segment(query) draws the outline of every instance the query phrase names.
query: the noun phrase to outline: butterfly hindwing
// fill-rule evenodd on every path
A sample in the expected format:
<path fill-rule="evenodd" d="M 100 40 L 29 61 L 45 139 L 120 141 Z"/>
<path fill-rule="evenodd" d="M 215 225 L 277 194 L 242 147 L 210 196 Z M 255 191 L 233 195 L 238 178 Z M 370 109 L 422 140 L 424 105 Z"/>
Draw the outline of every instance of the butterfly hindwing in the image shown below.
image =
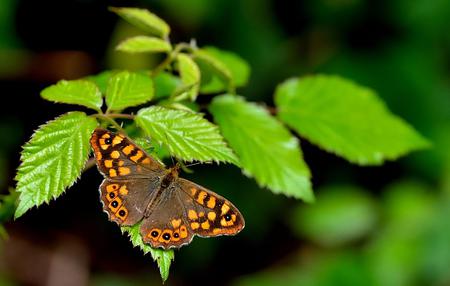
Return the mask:
<path fill-rule="evenodd" d="M 245 222 L 243 217 L 239 211 L 231 202 L 219 195 L 203 187 L 185 179 L 179 178 L 177 181 L 180 191 L 180 196 L 184 203 L 186 210 L 186 214 L 185 216 L 188 220 L 190 229 L 197 235 L 204 237 L 208 237 L 224 235 L 234 235 L 241 231 L 245 226 Z"/>
<path fill-rule="evenodd" d="M 150 190 L 155 190 L 155 185 L 159 182 L 142 179 L 128 180 L 114 180 L 106 178 L 100 186 L 100 193 L 104 211 L 108 214 L 110 220 L 122 225 L 133 225 L 141 220 L 147 207 L 153 196 L 155 196 L 155 192 Z"/>

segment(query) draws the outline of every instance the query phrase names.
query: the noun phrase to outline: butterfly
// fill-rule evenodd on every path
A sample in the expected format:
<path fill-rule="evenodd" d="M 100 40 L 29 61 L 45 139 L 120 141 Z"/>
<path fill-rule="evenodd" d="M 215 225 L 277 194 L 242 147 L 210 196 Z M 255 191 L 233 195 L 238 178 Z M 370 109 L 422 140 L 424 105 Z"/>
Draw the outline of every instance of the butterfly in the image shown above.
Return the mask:
<path fill-rule="evenodd" d="M 115 134 L 105 129 L 96 128 L 91 137 L 90 142 L 93 149 L 98 169 L 105 178 L 99 188 L 103 210 L 108 214 L 109 220 L 115 222 L 121 226 L 131 226 L 141 221 L 140 233 L 144 242 L 155 248 L 177 248 L 190 243 L 195 235 L 202 237 L 210 237 L 224 235 L 234 235 L 240 232 L 245 226 L 244 218 L 236 207 L 229 201 L 217 194 L 199 185 L 178 176 L 178 167 L 166 168 L 158 161 L 153 158 L 126 136 L 119 133 Z"/>

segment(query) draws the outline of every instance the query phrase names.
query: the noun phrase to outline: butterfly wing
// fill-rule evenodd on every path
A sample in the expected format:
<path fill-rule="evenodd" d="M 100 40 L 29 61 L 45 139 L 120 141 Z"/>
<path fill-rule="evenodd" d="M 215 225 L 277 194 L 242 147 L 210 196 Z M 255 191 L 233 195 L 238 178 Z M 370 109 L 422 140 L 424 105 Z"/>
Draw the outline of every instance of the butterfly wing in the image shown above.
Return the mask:
<path fill-rule="evenodd" d="M 156 194 L 154 190 L 158 189 L 162 177 L 165 173 L 164 166 L 151 157 L 128 138 L 120 134 L 115 134 L 105 129 L 97 128 L 92 134 L 90 142 L 94 152 L 98 169 L 103 175 L 105 179 L 100 186 L 100 193 L 104 211 L 109 214 L 109 219 L 121 225 L 133 225 L 142 219 L 144 211 L 151 200 Z"/>
<path fill-rule="evenodd" d="M 178 248 L 191 242 L 193 236 L 197 235 L 203 237 L 207 237 L 225 235 L 234 235 L 241 231 L 245 225 L 243 217 L 238 210 L 231 202 L 209 190 L 182 178 L 178 178 L 171 187 L 164 191 L 161 196 L 161 200 L 151 208 L 152 212 L 147 215 L 144 219 L 140 229 L 144 242 L 148 243 L 153 247 L 160 247 L 165 249 L 172 248 Z"/>

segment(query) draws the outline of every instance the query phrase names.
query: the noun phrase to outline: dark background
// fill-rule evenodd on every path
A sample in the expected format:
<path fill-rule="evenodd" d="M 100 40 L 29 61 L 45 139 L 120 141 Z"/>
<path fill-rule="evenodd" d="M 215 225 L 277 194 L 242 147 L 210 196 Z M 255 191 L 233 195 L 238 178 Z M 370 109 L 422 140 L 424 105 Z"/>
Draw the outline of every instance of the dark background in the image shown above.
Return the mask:
<path fill-rule="evenodd" d="M 64 1 L 0 0 L 0 88 L 2 104 L 0 126 L 0 188 L 5 195 L 15 184 L 13 179 L 19 162 L 20 147 L 39 125 L 75 107 L 46 102 L 39 97 L 40 90 L 61 79 L 73 79 L 113 68 L 142 69 L 156 64 L 151 56 L 130 56 L 112 50 L 118 41 L 138 32 L 107 10 L 107 6 L 136 6 L 150 9 L 170 24 L 172 43 L 196 39 L 199 46 L 212 45 L 235 52 L 248 61 L 252 68 L 250 82 L 238 92 L 250 100 L 273 105 L 272 95 L 277 84 L 289 77 L 317 73 L 339 74 L 376 90 L 392 111 L 406 120 L 433 142 L 433 147 L 379 167 L 357 167 L 302 140 L 301 145 L 312 172 L 317 201 L 313 206 L 280 196 L 261 188 L 232 166 L 194 166 L 195 174 L 186 176 L 230 199 L 243 212 L 247 225 L 243 232 L 234 238 L 197 239 L 177 252 L 166 285 L 450 285 L 450 32 L 450 2 L 445 0 L 397 0 L 393 1 L 339 0 L 272 1 L 268 0 L 211 0 L 119 1 L 69 0 Z M 10 238 L 0 241 L 0 285 L 157 285 L 161 283 L 158 271 L 150 256 L 143 256 L 101 210 L 97 189 L 102 177 L 94 168 L 82 175 L 81 180 L 57 200 L 30 211 L 16 221 L 4 224 Z"/>

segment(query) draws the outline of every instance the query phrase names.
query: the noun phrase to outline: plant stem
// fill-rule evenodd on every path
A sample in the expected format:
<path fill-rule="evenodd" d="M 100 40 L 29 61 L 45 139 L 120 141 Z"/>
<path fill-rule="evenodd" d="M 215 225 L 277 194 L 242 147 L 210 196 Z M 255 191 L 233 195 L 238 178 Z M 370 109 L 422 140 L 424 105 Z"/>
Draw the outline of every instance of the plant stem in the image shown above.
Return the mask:
<path fill-rule="evenodd" d="M 166 58 L 157 66 L 151 71 L 151 76 L 154 77 L 156 76 L 171 64 L 178 54 L 183 50 L 193 50 L 194 48 L 191 44 L 182 42 L 182 43 L 177 44 L 172 52 L 168 54 Z"/>

